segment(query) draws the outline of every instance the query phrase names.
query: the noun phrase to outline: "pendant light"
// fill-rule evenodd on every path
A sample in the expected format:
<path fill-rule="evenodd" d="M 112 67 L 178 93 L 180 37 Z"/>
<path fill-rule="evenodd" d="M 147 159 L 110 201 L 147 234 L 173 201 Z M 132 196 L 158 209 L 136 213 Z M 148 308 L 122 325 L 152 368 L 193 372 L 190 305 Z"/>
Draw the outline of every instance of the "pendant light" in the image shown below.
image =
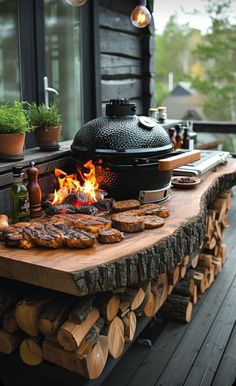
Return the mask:
<path fill-rule="evenodd" d="M 139 0 L 139 2 L 132 12 L 130 18 L 133 25 L 138 28 L 145 28 L 150 23 L 151 19 L 151 15 L 147 7 L 147 1 L 145 0 Z"/>
<path fill-rule="evenodd" d="M 65 0 L 66 2 L 72 6 L 81 6 L 86 3 L 87 0 Z"/>

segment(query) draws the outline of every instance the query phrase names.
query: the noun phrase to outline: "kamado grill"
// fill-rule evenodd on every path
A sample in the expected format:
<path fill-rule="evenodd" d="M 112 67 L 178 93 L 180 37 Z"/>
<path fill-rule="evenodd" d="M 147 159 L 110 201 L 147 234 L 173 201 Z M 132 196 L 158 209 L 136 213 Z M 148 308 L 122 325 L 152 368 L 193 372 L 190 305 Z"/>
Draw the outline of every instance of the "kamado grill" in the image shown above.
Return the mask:
<path fill-rule="evenodd" d="M 106 106 L 106 117 L 101 117 L 93 120 L 85 124 L 77 133 L 71 147 L 73 159 L 77 162 L 78 169 L 82 170 L 85 163 L 90 159 L 95 166 L 96 178 L 100 188 L 108 192 L 109 196 L 119 200 L 122 199 L 139 199 L 142 203 L 147 202 L 158 202 L 166 200 L 170 196 L 171 179 L 172 169 L 196 160 L 200 159 L 200 152 L 196 151 L 188 152 L 184 154 L 175 152 L 171 143 L 169 137 L 164 128 L 153 119 L 148 117 L 136 115 L 136 105 L 123 98 L 112 100 Z"/>

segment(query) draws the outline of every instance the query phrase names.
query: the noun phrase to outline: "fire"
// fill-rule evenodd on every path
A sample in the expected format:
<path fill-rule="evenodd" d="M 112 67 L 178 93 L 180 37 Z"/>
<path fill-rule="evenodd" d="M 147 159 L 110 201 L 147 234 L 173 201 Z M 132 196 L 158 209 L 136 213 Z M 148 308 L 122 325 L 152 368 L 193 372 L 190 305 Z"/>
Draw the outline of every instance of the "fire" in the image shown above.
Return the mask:
<path fill-rule="evenodd" d="M 89 173 L 82 173 L 80 170 L 80 176 L 82 181 L 82 185 L 76 177 L 76 174 L 67 175 L 65 172 L 59 169 L 55 169 L 54 173 L 57 178 L 59 186 L 59 189 L 54 191 L 54 199 L 52 205 L 57 205 L 63 202 L 63 201 L 69 194 L 83 192 L 88 198 L 88 203 L 92 203 L 96 202 L 96 191 L 98 188 L 98 184 L 96 180 L 95 170 L 95 166 L 93 164 L 91 160 L 84 164 L 85 169 L 89 169 Z"/>

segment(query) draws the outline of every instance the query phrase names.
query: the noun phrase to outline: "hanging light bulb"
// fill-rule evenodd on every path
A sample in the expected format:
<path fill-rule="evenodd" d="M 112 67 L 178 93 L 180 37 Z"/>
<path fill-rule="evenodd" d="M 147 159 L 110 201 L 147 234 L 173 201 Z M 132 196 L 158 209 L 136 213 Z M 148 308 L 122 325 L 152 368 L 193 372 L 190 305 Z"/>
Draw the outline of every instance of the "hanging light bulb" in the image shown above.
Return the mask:
<path fill-rule="evenodd" d="M 133 25 L 138 28 L 144 28 L 150 23 L 151 19 L 151 15 L 147 7 L 147 1 L 145 0 L 140 0 L 139 3 L 132 12 L 130 18 Z"/>
<path fill-rule="evenodd" d="M 86 3 L 87 0 L 65 0 L 66 2 L 72 6 L 81 6 Z"/>

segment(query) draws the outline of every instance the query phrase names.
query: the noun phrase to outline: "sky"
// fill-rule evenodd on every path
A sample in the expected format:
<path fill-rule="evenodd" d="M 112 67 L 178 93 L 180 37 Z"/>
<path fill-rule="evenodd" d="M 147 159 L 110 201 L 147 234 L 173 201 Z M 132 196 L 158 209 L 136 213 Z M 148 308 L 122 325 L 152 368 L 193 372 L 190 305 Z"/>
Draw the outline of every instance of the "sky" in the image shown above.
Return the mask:
<path fill-rule="evenodd" d="M 154 14 L 155 28 L 158 33 L 162 33 L 164 27 L 170 16 L 177 12 L 177 19 L 180 24 L 184 24 L 189 23 L 190 27 L 200 29 L 204 34 L 210 25 L 210 18 L 204 14 L 204 0 L 154 0 Z M 190 15 L 195 10 L 199 11 L 203 15 Z M 235 11 L 236 8 L 236 0 L 232 0 L 232 6 Z"/>

